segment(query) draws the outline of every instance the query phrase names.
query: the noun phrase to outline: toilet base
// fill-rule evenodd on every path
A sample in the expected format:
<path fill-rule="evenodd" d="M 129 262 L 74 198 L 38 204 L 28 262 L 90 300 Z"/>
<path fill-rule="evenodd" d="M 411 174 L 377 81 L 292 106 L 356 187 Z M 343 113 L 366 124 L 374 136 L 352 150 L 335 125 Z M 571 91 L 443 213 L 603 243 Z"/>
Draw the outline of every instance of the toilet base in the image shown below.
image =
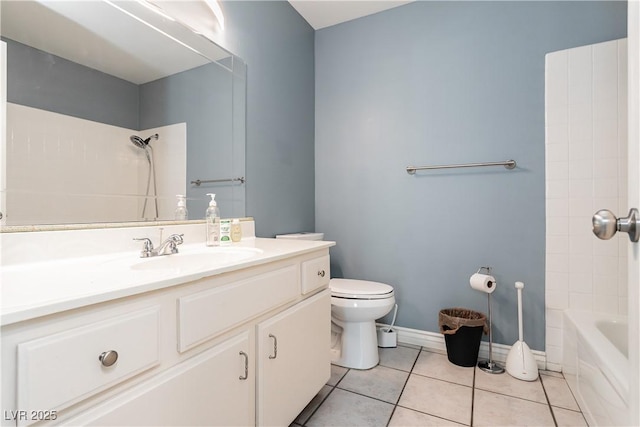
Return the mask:
<path fill-rule="evenodd" d="M 347 368 L 364 370 L 374 368 L 379 362 L 379 357 L 377 339 L 377 333 L 374 321 L 365 321 L 363 322 L 338 322 L 342 330 L 336 346 L 331 349 L 331 361 L 333 364 Z"/>

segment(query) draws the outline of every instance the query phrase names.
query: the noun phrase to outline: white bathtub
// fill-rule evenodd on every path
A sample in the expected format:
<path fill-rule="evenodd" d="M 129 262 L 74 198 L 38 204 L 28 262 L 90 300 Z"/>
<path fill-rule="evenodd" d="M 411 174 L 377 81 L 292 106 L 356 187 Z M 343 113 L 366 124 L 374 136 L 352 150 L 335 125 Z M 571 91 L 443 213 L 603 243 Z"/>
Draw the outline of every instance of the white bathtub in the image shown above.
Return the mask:
<path fill-rule="evenodd" d="M 619 425 L 629 425 L 629 409 L 628 405 L 629 389 L 628 376 L 629 372 L 628 349 L 628 326 L 626 317 L 607 314 L 566 310 L 564 314 L 563 335 L 563 373 L 589 424 L 593 426 Z"/>

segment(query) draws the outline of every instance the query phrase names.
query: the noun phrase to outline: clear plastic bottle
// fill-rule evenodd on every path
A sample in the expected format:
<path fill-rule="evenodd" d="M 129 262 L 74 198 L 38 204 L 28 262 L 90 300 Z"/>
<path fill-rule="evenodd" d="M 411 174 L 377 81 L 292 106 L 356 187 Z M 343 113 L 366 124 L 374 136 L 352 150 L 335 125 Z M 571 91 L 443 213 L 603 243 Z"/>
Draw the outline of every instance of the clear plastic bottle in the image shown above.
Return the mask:
<path fill-rule="evenodd" d="M 215 200 L 215 194 L 211 193 L 206 194 L 211 197 L 211 200 L 205 214 L 206 230 L 206 246 L 220 246 L 220 212 L 217 206 L 217 202 Z"/>
<path fill-rule="evenodd" d="M 242 235 L 240 220 L 236 218 L 232 220 L 231 227 L 231 238 L 232 242 L 237 242 L 241 241 Z"/>
<path fill-rule="evenodd" d="M 187 220 L 188 218 L 188 211 L 186 207 L 186 196 L 182 195 L 177 195 L 177 206 L 175 212 L 175 220 Z"/>

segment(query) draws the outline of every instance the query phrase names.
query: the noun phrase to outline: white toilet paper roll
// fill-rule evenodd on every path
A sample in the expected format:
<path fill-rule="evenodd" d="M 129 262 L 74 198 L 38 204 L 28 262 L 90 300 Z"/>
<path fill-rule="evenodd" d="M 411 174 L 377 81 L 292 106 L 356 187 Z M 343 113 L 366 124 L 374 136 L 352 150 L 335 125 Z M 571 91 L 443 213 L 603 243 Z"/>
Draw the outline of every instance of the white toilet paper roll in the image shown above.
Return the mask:
<path fill-rule="evenodd" d="M 495 291 L 496 287 L 496 282 L 494 277 L 489 275 L 477 273 L 471 276 L 470 281 L 470 286 L 474 289 L 486 293 L 491 293 Z"/>

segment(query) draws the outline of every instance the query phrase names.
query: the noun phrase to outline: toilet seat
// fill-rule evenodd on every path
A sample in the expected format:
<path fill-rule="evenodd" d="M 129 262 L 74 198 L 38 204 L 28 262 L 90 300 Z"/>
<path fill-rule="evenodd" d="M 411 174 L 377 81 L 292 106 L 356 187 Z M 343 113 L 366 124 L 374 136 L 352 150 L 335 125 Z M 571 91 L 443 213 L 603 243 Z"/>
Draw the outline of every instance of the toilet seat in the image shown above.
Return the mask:
<path fill-rule="evenodd" d="M 346 279 L 331 279 L 329 285 L 331 292 L 331 296 L 336 298 L 368 300 L 392 298 L 394 295 L 394 290 L 392 286 L 383 283 L 360 280 Z"/>

